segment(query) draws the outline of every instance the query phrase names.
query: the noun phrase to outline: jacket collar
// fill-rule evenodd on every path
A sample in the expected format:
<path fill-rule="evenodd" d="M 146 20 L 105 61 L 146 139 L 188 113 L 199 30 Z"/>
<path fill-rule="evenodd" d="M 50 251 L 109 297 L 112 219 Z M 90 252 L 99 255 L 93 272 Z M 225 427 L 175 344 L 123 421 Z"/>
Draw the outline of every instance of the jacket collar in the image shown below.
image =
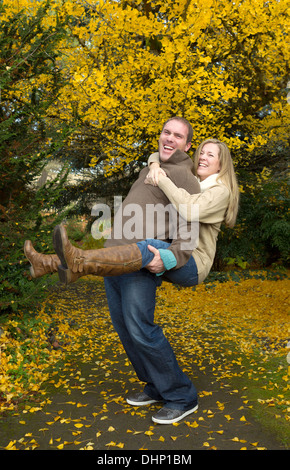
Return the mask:
<path fill-rule="evenodd" d="M 210 188 L 220 183 L 217 179 L 219 175 L 218 173 L 214 174 L 213 174 L 207 177 L 205 180 L 201 181 L 199 179 L 201 192 L 205 191 L 205 190 Z"/>
<path fill-rule="evenodd" d="M 184 152 L 179 149 L 178 148 L 166 162 L 162 162 L 160 159 L 160 167 L 164 166 L 165 167 L 169 165 L 179 165 L 186 166 L 191 172 L 193 168 L 193 162 L 191 158 Z"/>

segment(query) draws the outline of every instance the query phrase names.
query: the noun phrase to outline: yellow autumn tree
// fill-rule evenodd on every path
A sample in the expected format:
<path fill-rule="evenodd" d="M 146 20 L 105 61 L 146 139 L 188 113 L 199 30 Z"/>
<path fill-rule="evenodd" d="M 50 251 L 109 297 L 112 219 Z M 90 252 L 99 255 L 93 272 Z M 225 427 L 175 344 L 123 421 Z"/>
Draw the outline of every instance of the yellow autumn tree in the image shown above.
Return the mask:
<path fill-rule="evenodd" d="M 192 122 L 194 129 L 193 148 L 205 137 L 217 137 L 228 143 L 237 163 L 244 165 L 251 160 L 251 155 L 256 148 L 269 142 L 286 140 L 289 121 L 289 105 L 286 98 L 289 69 L 289 49 L 287 45 L 289 26 L 289 15 L 286 0 L 243 0 L 236 2 L 229 0 L 180 0 L 176 1 L 134 0 L 51 0 L 47 21 L 51 24 L 64 15 L 70 15 L 69 35 L 63 42 L 60 52 L 59 66 L 66 80 L 66 85 L 47 117 L 60 124 L 77 117 L 80 125 L 70 145 L 93 167 L 101 163 L 108 176 L 133 160 L 146 160 L 149 154 L 157 149 L 157 139 L 163 122 L 170 116 L 182 115 Z M 35 2 L 3 0 L 13 8 L 25 7 L 33 12 Z"/>

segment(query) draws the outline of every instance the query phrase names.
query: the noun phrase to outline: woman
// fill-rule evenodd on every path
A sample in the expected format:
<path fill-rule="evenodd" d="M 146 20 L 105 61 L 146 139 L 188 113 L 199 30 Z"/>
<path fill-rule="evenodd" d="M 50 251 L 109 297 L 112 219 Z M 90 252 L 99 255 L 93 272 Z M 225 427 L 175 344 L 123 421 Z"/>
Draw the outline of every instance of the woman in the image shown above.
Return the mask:
<path fill-rule="evenodd" d="M 216 250 L 216 244 L 220 227 L 223 222 L 230 227 L 234 226 L 237 217 L 239 197 L 238 186 L 229 149 L 225 144 L 216 139 L 207 139 L 199 145 L 196 151 L 194 161 L 194 171 L 200 182 L 201 192 L 193 195 L 181 188 L 177 188 L 160 167 L 158 153 L 151 155 L 148 161 L 150 168 L 147 178 L 146 183 L 156 185 L 162 190 L 184 219 L 191 221 L 192 215 L 191 209 L 193 204 L 197 204 L 199 208 L 199 243 L 188 262 L 181 268 L 174 270 L 174 260 L 171 255 L 168 259 L 168 243 L 158 240 L 147 240 L 134 244 L 115 247 L 98 250 L 82 250 L 71 245 L 63 226 L 57 226 L 54 233 L 54 246 L 58 255 L 43 255 L 36 252 L 29 240 L 25 242 L 24 251 L 31 264 L 30 270 L 32 277 L 39 277 L 45 274 L 58 271 L 61 282 L 67 284 L 76 280 L 83 275 L 92 274 L 102 276 L 118 275 L 136 271 L 146 266 L 151 262 L 150 271 L 156 274 L 162 272 L 163 279 L 185 286 L 189 286 L 201 283 L 207 276 L 213 263 Z M 110 261 L 114 252 L 114 263 Z"/>
<path fill-rule="evenodd" d="M 159 167 L 159 157 L 157 152 L 149 157 L 150 172 L 147 178 L 150 183 L 158 186 L 166 195 L 170 201 L 187 221 L 191 221 L 191 208 L 193 204 L 198 204 L 200 226 L 198 247 L 193 251 L 192 258 L 188 261 L 192 266 L 196 265 L 198 274 L 198 283 L 202 282 L 209 273 L 215 257 L 217 237 L 223 222 L 231 228 L 235 225 L 238 210 L 239 198 L 239 190 L 230 152 L 226 144 L 216 139 L 207 139 L 200 144 L 195 153 L 194 162 L 194 171 L 199 180 L 201 192 L 197 194 L 191 195 L 182 188 L 177 188 Z"/>

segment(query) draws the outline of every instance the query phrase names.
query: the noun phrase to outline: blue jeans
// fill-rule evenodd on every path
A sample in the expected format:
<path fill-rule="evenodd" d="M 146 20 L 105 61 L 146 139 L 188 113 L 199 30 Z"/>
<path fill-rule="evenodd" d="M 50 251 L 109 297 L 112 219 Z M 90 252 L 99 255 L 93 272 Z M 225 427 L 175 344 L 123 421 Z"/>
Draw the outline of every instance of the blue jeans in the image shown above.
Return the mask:
<path fill-rule="evenodd" d="M 166 407 L 176 409 L 187 410 L 195 406 L 197 399 L 197 393 L 195 387 L 179 366 L 174 353 L 160 326 L 154 323 L 155 300 L 157 287 L 161 285 L 163 279 L 172 274 L 173 271 L 167 271 L 166 276 L 159 277 L 142 268 L 140 271 L 119 276 L 105 277 L 105 286 L 109 308 L 113 325 L 135 370 L 139 380 L 146 383 L 144 390 L 151 398 L 163 401 Z M 170 282 L 175 282 L 180 275 Z M 147 264 L 144 256 L 144 263 Z M 149 244 L 153 244 L 151 239 Z"/>
<path fill-rule="evenodd" d="M 198 276 L 197 267 L 194 258 L 191 256 L 188 262 L 184 266 L 180 268 L 167 271 L 162 275 L 162 279 L 170 282 L 178 284 L 184 287 L 194 286 L 198 284 Z M 154 254 L 148 250 L 148 245 L 151 245 L 158 249 L 162 248 L 165 249 L 169 247 L 171 244 L 160 240 L 152 239 L 147 239 L 137 243 L 142 255 L 142 267 L 144 267 L 154 258 Z"/>

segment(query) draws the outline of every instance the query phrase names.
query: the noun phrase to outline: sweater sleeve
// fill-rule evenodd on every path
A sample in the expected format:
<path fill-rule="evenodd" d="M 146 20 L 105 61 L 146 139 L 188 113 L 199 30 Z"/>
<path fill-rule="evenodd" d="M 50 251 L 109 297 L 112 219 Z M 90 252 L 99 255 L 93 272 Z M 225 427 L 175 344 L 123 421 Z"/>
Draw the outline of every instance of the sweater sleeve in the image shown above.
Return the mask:
<path fill-rule="evenodd" d="M 225 212 L 228 206 L 229 198 L 229 192 L 225 185 L 219 183 L 199 194 L 190 194 L 184 188 L 179 188 L 167 177 L 160 175 L 158 186 L 166 195 L 184 219 L 188 221 L 192 220 L 196 213 L 193 209 L 193 205 L 197 204 L 199 211 L 199 221 L 205 223 L 218 223 L 223 221 Z"/>
<path fill-rule="evenodd" d="M 151 154 L 149 158 L 147 164 L 148 162 L 148 166 L 150 166 L 150 164 L 155 162 L 160 164 L 159 156 L 159 152 L 154 152 L 156 153 Z"/>
<path fill-rule="evenodd" d="M 172 229 L 171 244 L 166 252 L 171 251 L 175 258 L 177 263 L 174 269 L 177 269 L 185 265 L 191 256 L 193 251 L 198 246 L 199 223 L 197 210 L 195 214 L 194 220 L 188 221 L 180 215 L 172 203 L 170 212 L 172 217 L 171 220 L 173 222 L 171 226 Z M 162 162 L 161 166 L 166 172 L 168 176 L 166 179 L 173 181 L 177 188 L 180 187 L 190 195 L 193 195 L 200 192 L 200 186 L 198 180 L 186 166 L 174 164 L 169 161 L 165 162 Z M 164 196 L 169 199 L 165 193 L 163 192 Z"/>

